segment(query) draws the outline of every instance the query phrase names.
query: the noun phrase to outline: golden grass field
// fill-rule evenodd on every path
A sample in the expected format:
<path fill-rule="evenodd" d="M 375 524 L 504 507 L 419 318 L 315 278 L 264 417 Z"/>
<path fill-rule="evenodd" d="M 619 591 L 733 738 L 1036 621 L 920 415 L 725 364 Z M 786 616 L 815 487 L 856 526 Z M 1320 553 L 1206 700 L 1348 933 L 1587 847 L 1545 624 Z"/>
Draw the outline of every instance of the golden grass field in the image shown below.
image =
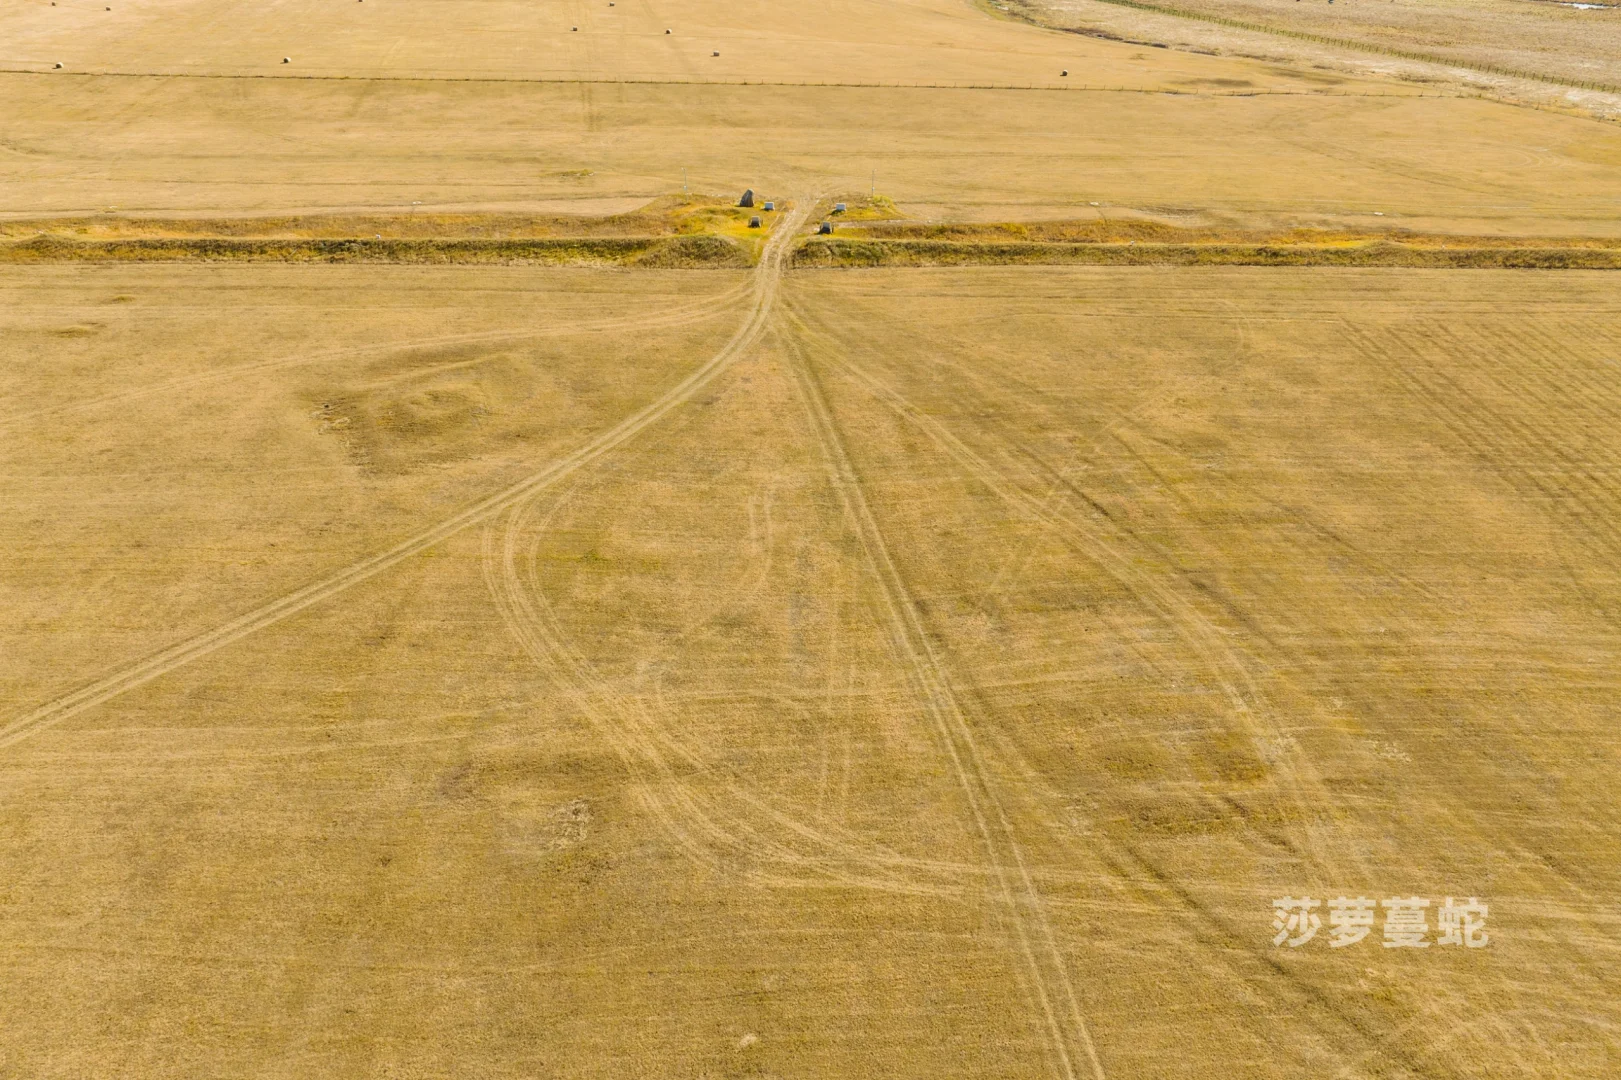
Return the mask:
<path fill-rule="evenodd" d="M 830 5 L 282 0 L 58 1 L 0 10 L 0 981 L 0 1077 L 46 1077 L 1595 1078 L 1621 1074 L 1621 696 L 1621 277 L 1609 270 L 1482 267 L 1613 265 L 1621 246 L 1621 128 L 1596 118 L 1272 59 L 1204 55 L 1041 29 L 956 0 L 846 0 Z M 1274 899 L 1476 897 L 1490 904 L 1486 948 L 1349 946 L 1274 946 Z M 757 231 L 733 204 L 744 186 L 778 203 Z"/>

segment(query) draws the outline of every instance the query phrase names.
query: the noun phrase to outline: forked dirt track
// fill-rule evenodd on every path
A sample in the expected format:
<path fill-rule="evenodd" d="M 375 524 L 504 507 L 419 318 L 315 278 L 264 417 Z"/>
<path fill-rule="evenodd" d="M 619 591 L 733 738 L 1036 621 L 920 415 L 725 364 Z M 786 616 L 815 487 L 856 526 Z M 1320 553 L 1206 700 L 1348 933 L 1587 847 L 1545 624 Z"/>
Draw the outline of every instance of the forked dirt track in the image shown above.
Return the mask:
<path fill-rule="evenodd" d="M 745 320 L 720 350 L 656 400 L 581 447 L 442 522 L 386 550 L 209 630 L 163 649 L 9 720 L 0 729 L 0 749 L 14 744 L 323 601 L 386 570 L 469 527 L 518 504 L 630 440 L 700 390 L 758 340 L 768 323 L 777 295 L 782 268 L 810 208 L 808 200 L 785 216 L 768 242 L 753 277 Z"/>
<path fill-rule="evenodd" d="M 879 591 L 887 636 L 929 718 L 971 815 L 988 867 L 952 866 L 894 857 L 841 830 L 836 835 L 767 806 L 745 783 L 727 783 L 725 800 L 752 811 L 754 819 L 695 790 L 682 776 L 709 765 L 676 741 L 635 702 L 618 693 L 569 642 L 535 578 L 533 553 L 550 517 L 534 520 L 539 487 L 509 508 L 503 521 L 486 525 L 483 546 L 484 576 L 508 629 L 540 668 L 552 676 L 619 754 L 636 782 L 638 801 L 691 859 L 715 867 L 724 856 L 742 856 L 850 886 L 908 893 L 947 894 L 988 886 L 1000 905 L 1060 1074 L 1066 1080 L 1105 1075 L 1036 883 L 950 681 L 868 505 L 814 374 L 791 341 L 787 343 L 795 385 L 823 454 L 831 484 Z M 761 883 L 795 883 L 755 872 Z"/>
<path fill-rule="evenodd" d="M 705 795 L 684 779 L 696 773 L 715 775 L 714 765 L 675 739 L 635 701 L 618 692 L 568 640 L 534 573 L 535 553 L 558 506 L 537 520 L 538 492 L 485 527 L 482 570 L 507 629 L 541 669 L 550 675 L 619 755 L 635 780 L 638 801 L 688 856 L 700 864 L 717 869 L 726 858 L 748 863 L 747 876 L 758 884 L 784 886 L 830 881 L 853 887 L 914 895 L 948 896 L 962 892 L 963 877 L 977 868 L 905 857 L 876 847 L 847 831 L 816 827 L 767 805 L 740 777 L 728 776 L 720 798 Z"/>

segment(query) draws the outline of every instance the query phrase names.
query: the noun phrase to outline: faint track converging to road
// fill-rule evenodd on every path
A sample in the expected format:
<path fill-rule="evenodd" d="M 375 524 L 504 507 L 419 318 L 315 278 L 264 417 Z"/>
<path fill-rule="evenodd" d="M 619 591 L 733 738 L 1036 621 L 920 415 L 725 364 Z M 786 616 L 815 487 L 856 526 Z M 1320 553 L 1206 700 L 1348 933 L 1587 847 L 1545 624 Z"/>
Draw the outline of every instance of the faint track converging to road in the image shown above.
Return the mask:
<path fill-rule="evenodd" d="M 783 868 L 781 872 L 752 869 L 748 875 L 763 884 L 802 885 L 808 879 L 837 882 L 851 887 L 917 895 L 958 895 L 976 868 L 946 861 L 914 858 L 884 849 L 842 829 L 815 825 L 776 809 L 732 776 L 719 780 L 725 798 L 711 798 L 686 780 L 686 776 L 712 771 L 711 765 L 660 728 L 640 703 L 617 691 L 569 641 L 534 577 L 534 554 L 547 525 L 534 516 L 542 488 L 537 487 L 505 508 L 505 517 L 490 520 L 483 539 L 484 577 L 508 631 L 620 755 L 637 783 L 640 803 L 690 858 L 713 869 L 727 858 Z M 728 362 L 741 356 L 765 332 L 779 276 L 798 232 L 815 200 L 808 197 L 779 224 L 761 260 L 761 280 L 769 291 L 746 333 L 729 343 Z"/>
<path fill-rule="evenodd" d="M 658 398 L 583 445 L 498 492 L 468 506 L 459 513 L 383 551 L 201 633 L 171 645 L 5 721 L 0 727 L 0 748 L 9 747 L 368 580 L 468 528 L 518 504 L 625 443 L 691 397 L 742 354 L 762 334 L 773 306 L 787 250 L 809 210 L 801 207 L 785 216 L 766 247 L 752 279 L 746 318 L 723 347 Z"/>

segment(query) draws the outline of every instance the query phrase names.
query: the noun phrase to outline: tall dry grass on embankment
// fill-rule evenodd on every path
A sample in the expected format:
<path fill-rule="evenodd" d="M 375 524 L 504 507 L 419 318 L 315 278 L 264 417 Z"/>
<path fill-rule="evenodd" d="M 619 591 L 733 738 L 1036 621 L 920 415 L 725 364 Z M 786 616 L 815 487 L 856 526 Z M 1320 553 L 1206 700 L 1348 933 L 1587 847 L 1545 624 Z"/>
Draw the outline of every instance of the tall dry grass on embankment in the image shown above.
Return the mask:
<path fill-rule="evenodd" d="M 1044 240 L 873 239 L 834 236 L 811 238 L 795 253 L 795 267 L 874 267 L 996 265 L 1321 266 L 1462 269 L 1621 269 L 1621 249 L 1577 244 L 1495 243 L 1479 238 L 1458 238 L 1447 246 L 1378 239 L 1347 243 L 1132 241 L 1085 242 Z"/>
<path fill-rule="evenodd" d="M 743 249 L 731 239 L 713 235 L 650 237 L 564 237 L 519 239 L 433 238 L 426 239 L 159 237 L 101 240 L 44 235 L 0 245 L 0 264 L 67 262 L 105 263 L 174 262 L 373 263 L 437 265 L 464 264 L 549 264 L 614 265 L 668 268 L 691 267 L 743 267 L 751 262 Z"/>

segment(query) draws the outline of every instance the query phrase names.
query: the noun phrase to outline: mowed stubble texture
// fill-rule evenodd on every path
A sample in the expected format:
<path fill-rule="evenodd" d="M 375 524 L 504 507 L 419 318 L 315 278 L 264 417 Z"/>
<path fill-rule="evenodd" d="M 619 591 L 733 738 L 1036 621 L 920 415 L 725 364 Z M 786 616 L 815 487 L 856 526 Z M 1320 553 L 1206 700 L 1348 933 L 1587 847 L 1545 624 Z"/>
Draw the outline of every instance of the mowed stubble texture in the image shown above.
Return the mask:
<path fill-rule="evenodd" d="M 552 1074 L 1044 1075 L 1059 1067 L 1040 996 L 1072 989 L 1109 1075 L 1201 1075 L 1239 1063 L 1248 1074 L 1604 1075 L 1617 962 L 1604 899 L 1615 887 L 1614 611 L 1615 287 L 1604 274 L 990 269 L 791 274 L 772 336 L 657 426 L 562 484 L 358 587 L 6 751 L 7 1064 L 21 1074 Z M 93 671 L 259 601 L 472 499 L 506 470 L 605 423 L 632 370 L 644 388 L 695 362 L 725 334 L 713 313 L 647 348 L 628 330 L 548 353 L 544 338 L 340 358 L 172 394 L 10 424 L 7 638 L 38 651 L 7 666 L 12 701 L 43 695 L 29 672 Z M 298 337 L 310 312 L 361 294 L 386 310 L 512 311 L 545 331 L 546 287 L 581 271 L 488 270 L 418 271 L 294 268 L 246 289 L 215 269 L 139 268 L 9 284 L 23 318 L 95 307 L 72 336 L 34 339 L 35 399 L 70 401 L 98 341 L 184 366 L 197 355 L 165 342 L 255 320 L 266 340 Z M 1495 937 L 1488 950 L 1274 952 L 1268 923 L 1273 895 L 1343 893 L 1489 896 Z M 724 297 L 728 273 L 617 273 L 619 317 Z M 290 534 L 249 561 L 211 529 L 264 519 Z M 976 756 L 964 776 L 930 696 L 947 694 Z M 1007 900 L 996 873 L 1017 848 L 1039 901 Z M 896 604 L 916 614 L 940 679 L 921 673 Z M 1063 961 L 1027 964 L 1017 942 L 1034 924 Z M 974 815 L 995 810 L 1010 829 L 987 840 Z M 63 594 L 81 607 L 41 624 Z"/>
<path fill-rule="evenodd" d="M 0 717 L 47 716 L 0 750 L 0 1071 L 23 1076 L 1610 1076 L 1617 1061 L 1616 494 L 1620 284 L 1596 273 L 1054 268 L 787 272 L 759 340 L 725 353 L 758 304 L 760 273 L 548 267 L 68 266 L 0 270 Z M 878 188 L 915 216 L 997 221 L 1113 213 L 1267 227 L 1391 224 L 1472 234 L 1614 236 L 1621 138 L 1610 125 L 1485 101 L 1414 97 L 1412 86 L 1042 32 L 948 2 L 783 6 L 152 2 L 7 11 L 3 122 L 0 183 L 9 215 L 475 210 L 608 212 L 680 189 L 812 199 Z M 60 696 L 426 533 L 668 398 L 674 405 L 630 439 L 369 577 L 71 716 L 38 712 Z M 1273 897 L 1476 895 L 1492 903 L 1487 949 L 1273 948 Z M 821 82 L 1042 84 L 1041 90 L 791 85 Z M 681 379 L 723 354 L 716 377 L 686 394 Z"/>

